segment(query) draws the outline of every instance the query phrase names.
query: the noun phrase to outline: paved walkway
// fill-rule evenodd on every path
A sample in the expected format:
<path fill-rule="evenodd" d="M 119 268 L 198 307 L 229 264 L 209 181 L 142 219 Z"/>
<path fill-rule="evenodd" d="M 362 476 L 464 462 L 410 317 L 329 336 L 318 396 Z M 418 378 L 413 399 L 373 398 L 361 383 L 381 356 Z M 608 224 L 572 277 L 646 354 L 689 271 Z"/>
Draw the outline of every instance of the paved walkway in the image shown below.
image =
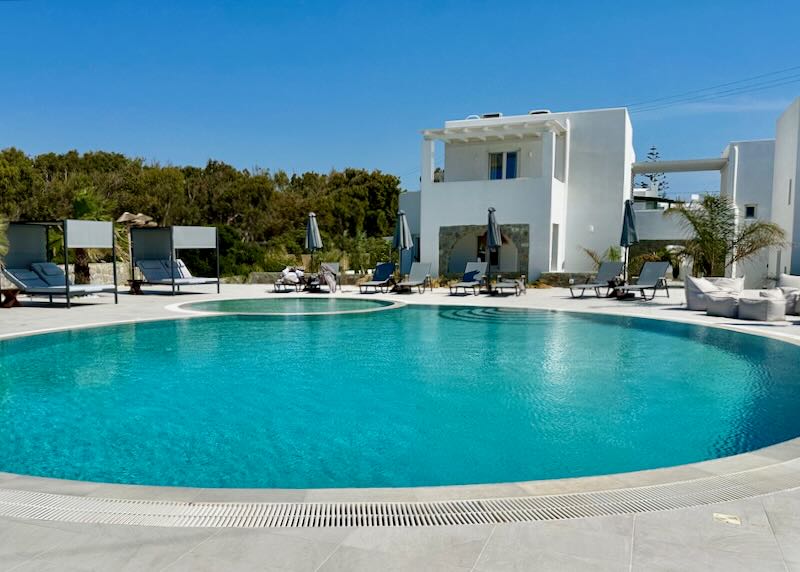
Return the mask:
<path fill-rule="evenodd" d="M 324 570 L 479 570 L 800 570 L 800 490 L 791 490 L 727 503 L 643 514 L 528 523 L 402 528 L 248 529 L 164 528 L 137 526 L 75 524 L 0 517 L 0 570 Z M 587 299 L 571 301 L 563 290 L 534 290 L 519 298 L 447 297 L 443 291 L 401 297 L 407 303 L 424 303 L 531 307 L 621 314 L 704 323 L 773 336 L 800 344 L 800 323 L 762 325 L 707 317 L 677 309 L 681 292 L 646 303 Z M 176 302 L 212 298 L 206 295 L 120 297 L 120 305 L 108 304 L 108 298 L 96 299 L 69 310 L 42 305 L 0 311 L 0 336 L 46 329 L 175 316 L 166 306 Z M 264 286 L 223 286 L 222 297 L 263 297 Z M 15 476 L 0 477 L 0 487 L 13 487 Z M 73 484 L 60 482 L 66 494 Z M 168 490 L 162 494 L 179 498 L 178 493 Z M 668 473 L 648 472 L 653 479 Z"/>

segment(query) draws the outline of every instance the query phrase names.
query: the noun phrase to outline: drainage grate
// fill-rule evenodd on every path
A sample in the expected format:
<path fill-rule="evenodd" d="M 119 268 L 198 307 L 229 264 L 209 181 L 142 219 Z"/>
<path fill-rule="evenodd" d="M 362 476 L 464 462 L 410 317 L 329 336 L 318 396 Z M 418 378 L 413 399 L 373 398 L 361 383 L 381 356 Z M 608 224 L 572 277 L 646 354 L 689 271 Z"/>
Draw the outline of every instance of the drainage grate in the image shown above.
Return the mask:
<path fill-rule="evenodd" d="M 80 523 L 175 527 L 253 528 L 288 527 L 406 527 L 543 521 L 630 514 L 669 510 L 736 500 L 800 487 L 800 471 L 787 470 L 786 464 L 775 464 L 763 468 L 726 475 L 652 486 L 581 493 L 516 497 L 482 500 L 462 500 L 418 502 L 236 503 L 212 502 L 184 502 L 95 498 L 6 489 L 0 489 L 0 516 Z"/>

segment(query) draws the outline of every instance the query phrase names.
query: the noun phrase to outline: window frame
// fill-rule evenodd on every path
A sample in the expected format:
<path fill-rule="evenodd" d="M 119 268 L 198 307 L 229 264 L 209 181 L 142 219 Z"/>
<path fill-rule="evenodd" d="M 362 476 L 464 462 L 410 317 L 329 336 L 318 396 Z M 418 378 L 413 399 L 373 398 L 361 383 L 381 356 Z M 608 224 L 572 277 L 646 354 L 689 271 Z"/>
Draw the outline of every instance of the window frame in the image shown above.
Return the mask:
<path fill-rule="evenodd" d="M 508 180 L 508 154 L 516 154 L 515 175 L 509 179 L 520 179 L 520 165 L 521 149 L 517 148 L 500 151 L 488 151 L 488 171 L 487 175 L 489 181 L 498 180 Z M 499 178 L 492 178 L 492 157 L 497 155 L 501 155 L 500 176 Z"/>
<path fill-rule="evenodd" d="M 758 204 L 744 204 L 744 219 L 748 220 L 757 219 L 757 210 Z M 748 216 L 748 210 L 752 208 L 752 216 Z"/>

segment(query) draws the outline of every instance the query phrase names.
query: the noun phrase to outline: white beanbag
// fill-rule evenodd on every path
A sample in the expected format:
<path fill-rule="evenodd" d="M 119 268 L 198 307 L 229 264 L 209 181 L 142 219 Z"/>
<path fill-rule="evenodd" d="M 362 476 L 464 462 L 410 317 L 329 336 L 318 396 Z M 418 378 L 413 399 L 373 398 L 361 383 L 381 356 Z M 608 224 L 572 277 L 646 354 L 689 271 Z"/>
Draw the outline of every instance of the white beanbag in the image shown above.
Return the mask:
<path fill-rule="evenodd" d="M 730 318 L 738 318 L 738 306 L 739 298 L 735 294 L 720 292 L 714 292 L 705 294 L 707 302 L 707 315 Z"/>

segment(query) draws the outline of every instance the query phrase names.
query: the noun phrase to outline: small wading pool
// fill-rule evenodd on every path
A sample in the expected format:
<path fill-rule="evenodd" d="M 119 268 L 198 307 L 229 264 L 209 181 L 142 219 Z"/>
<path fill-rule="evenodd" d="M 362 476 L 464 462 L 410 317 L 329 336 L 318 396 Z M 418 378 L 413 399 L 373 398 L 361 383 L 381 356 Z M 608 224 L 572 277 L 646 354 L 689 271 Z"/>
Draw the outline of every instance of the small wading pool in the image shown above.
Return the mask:
<path fill-rule="evenodd" d="M 314 314 L 322 310 L 381 308 L 380 301 L 312 298 L 205 302 L 192 308 L 246 313 L 102 327 L 0 341 L 0 471 L 105 482 L 214 487 L 383 487 L 487 483 L 595 475 L 676 465 L 749 451 L 800 435 L 800 347 L 760 337 L 672 322 L 528 310 L 463 307 L 403 306 L 393 310 L 339 315 L 253 316 L 249 310 Z"/>
<path fill-rule="evenodd" d="M 400 303 L 381 300 L 341 298 L 327 297 L 292 297 L 220 300 L 188 303 L 180 305 L 182 309 L 195 311 L 206 312 L 251 315 L 304 315 L 361 313 L 399 307 Z"/>

